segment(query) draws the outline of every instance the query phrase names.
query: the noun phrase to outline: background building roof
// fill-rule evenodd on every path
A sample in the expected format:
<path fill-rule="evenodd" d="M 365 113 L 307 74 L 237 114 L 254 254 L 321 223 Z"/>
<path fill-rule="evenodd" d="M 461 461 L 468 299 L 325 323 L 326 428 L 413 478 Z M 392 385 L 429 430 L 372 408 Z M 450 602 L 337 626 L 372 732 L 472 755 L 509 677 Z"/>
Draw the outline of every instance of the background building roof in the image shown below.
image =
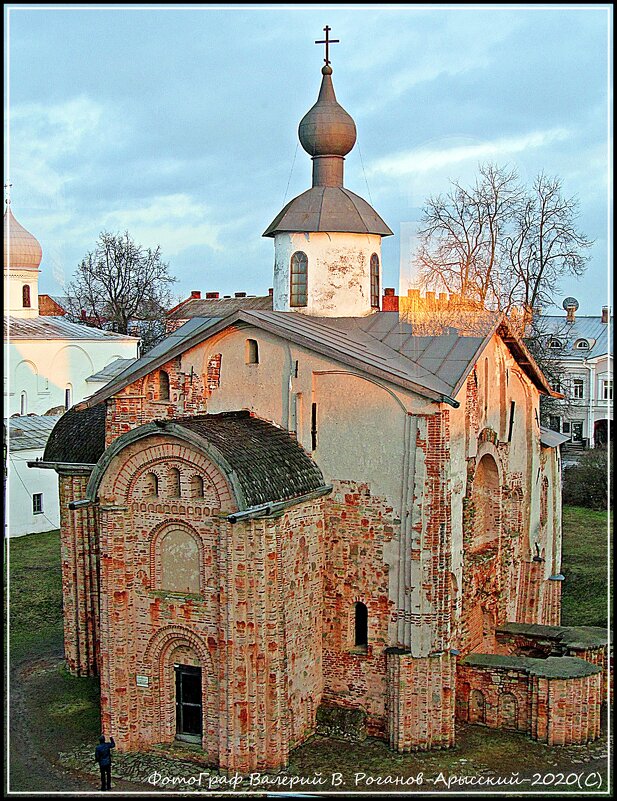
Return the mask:
<path fill-rule="evenodd" d="M 549 349 L 549 353 L 554 354 L 555 358 L 569 360 L 589 359 L 608 354 L 613 352 L 613 339 L 612 335 L 613 317 L 610 318 L 610 323 L 603 323 L 600 316 L 576 316 L 575 322 L 567 323 L 565 316 L 546 316 L 540 317 L 546 333 L 564 345 L 561 349 Z M 574 343 L 585 338 L 590 344 L 590 349 L 578 349 Z"/>
<path fill-rule="evenodd" d="M 77 323 L 70 322 L 63 317 L 55 316 L 45 316 L 29 319 L 20 318 L 9 316 L 6 320 L 4 331 L 5 339 L 33 339 L 90 340 L 133 340 L 138 339 L 128 335 L 111 332 Z"/>
<path fill-rule="evenodd" d="M 55 463 L 84 464 L 95 464 L 103 453 L 105 449 L 105 404 L 99 404 L 91 408 L 79 412 L 74 407 L 68 411 L 58 420 L 49 437 L 43 456 L 43 461 Z"/>
<path fill-rule="evenodd" d="M 115 378 L 137 360 L 133 358 L 118 358 L 106 366 L 101 370 L 87 377 L 85 382 L 101 382 L 106 383 Z"/>
<path fill-rule="evenodd" d="M 273 296 L 254 296 L 207 299 L 194 299 L 188 300 L 175 309 L 169 312 L 167 316 L 168 320 L 182 320 L 197 317 L 209 318 L 214 317 L 220 318 L 239 309 L 256 310 L 272 310 L 273 302 Z"/>
<path fill-rule="evenodd" d="M 8 419 L 9 431 L 9 447 L 11 451 L 18 451 L 30 449 L 40 449 L 44 448 L 55 425 L 60 420 L 61 415 L 26 415 L 12 417 Z"/>

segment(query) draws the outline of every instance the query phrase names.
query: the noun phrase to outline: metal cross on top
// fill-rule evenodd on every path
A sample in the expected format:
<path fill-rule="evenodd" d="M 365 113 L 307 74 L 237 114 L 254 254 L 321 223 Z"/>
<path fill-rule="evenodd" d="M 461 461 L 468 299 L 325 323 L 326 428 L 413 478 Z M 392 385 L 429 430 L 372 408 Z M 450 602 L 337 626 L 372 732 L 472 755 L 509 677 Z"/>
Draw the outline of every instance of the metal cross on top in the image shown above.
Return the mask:
<path fill-rule="evenodd" d="M 12 186 L 12 183 L 8 182 L 3 185 L 6 191 L 5 203 L 6 201 L 7 205 L 9 205 L 11 201 L 10 200 L 10 190 Z"/>
<path fill-rule="evenodd" d="M 329 39 L 329 33 L 331 29 L 327 24 L 324 29 L 325 35 L 325 40 L 314 41 L 317 44 L 325 44 L 325 57 L 324 61 L 327 66 L 330 65 L 329 54 L 329 45 L 333 43 L 339 43 L 341 40 L 333 40 Z"/>

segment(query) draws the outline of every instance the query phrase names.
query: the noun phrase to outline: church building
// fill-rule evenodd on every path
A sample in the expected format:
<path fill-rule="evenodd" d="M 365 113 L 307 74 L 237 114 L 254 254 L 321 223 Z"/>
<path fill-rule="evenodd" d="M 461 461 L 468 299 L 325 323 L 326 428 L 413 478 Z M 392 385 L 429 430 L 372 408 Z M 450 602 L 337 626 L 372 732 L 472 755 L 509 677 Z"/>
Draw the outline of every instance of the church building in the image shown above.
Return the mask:
<path fill-rule="evenodd" d="M 601 629 L 560 627 L 561 561 L 560 435 L 539 426 L 539 396 L 554 394 L 523 342 L 499 313 L 468 311 L 450 300 L 428 312 L 383 311 L 381 241 L 393 232 L 369 203 L 344 187 L 344 161 L 357 139 L 354 121 L 335 99 L 330 62 L 326 57 L 318 99 L 299 124 L 299 139 L 313 163 L 312 187 L 288 203 L 265 230 L 275 249 L 272 309 L 240 308 L 221 316 L 193 317 L 103 388 L 62 416 L 51 435 L 43 458 L 60 476 L 65 645 L 68 668 L 76 675 L 100 675 L 102 731 L 113 734 L 120 750 L 135 751 L 179 739 L 199 744 L 205 762 L 226 771 L 277 770 L 287 765 L 290 750 L 305 741 L 332 710 L 361 719 L 363 730 L 401 752 L 453 746 L 456 719 L 520 731 L 550 745 L 588 741 L 599 736 L 606 640 Z"/>

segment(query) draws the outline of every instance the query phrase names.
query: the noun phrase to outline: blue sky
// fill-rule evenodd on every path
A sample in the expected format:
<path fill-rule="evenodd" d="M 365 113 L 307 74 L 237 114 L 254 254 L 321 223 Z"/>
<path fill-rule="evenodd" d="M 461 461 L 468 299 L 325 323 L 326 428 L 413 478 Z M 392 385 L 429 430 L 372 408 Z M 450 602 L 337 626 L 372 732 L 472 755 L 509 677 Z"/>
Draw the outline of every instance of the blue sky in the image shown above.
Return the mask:
<path fill-rule="evenodd" d="M 128 231 L 144 246 L 159 246 L 178 280 L 174 292 L 184 298 L 192 290 L 264 294 L 272 284 L 273 242 L 260 236 L 285 202 L 310 187 L 311 161 L 297 141 L 297 123 L 317 99 L 324 48 L 313 44 L 327 23 L 340 43 L 330 47 L 337 99 L 355 119 L 359 142 L 346 159 L 345 186 L 370 201 L 395 233 L 383 247 L 384 286 L 407 287 L 409 269 L 399 249 L 427 196 L 447 191 L 449 178 L 471 183 L 480 160 L 509 164 L 529 183 L 540 170 L 563 179 L 565 193 L 580 199 L 580 228 L 595 242 L 586 278 L 564 282 L 556 300 L 572 294 L 580 300 L 580 314 L 598 314 L 608 298 L 609 82 L 611 6 L 271 6 L 6 6 L 5 11 L 5 126 L 5 180 L 10 169 L 12 208 L 17 219 L 40 240 L 44 252 L 39 291 L 59 295 L 101 230 Z"/>

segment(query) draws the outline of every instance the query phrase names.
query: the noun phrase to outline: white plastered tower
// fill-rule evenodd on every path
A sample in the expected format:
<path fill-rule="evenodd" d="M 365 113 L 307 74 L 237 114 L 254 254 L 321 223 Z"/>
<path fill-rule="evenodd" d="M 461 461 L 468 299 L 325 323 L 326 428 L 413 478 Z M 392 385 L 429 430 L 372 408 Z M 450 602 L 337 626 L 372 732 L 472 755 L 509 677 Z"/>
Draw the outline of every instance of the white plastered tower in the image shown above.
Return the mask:
<path fill-rule="evenodd" d="M 343 186 L 344 157 L 350 152 L 356 142 L 356 128 L 353 119 L 337 102 L 332 82 L 332 69 L 328 63 L 322 69 L 322 81 L 318 100 L 300 122 L 298 133 L 300 142 L 313 161 L 313 187 L 295 198 L 284 207 L 265 232 L 263 236 L 274 237 L 275 252 L 273 310 L 278 311 L 293 311 L 316 316 L 343 317 L 360 317 L 379 311 L 381 292 L 381 238 L 393 233 L 378 214 L 366 201 Z"/>

